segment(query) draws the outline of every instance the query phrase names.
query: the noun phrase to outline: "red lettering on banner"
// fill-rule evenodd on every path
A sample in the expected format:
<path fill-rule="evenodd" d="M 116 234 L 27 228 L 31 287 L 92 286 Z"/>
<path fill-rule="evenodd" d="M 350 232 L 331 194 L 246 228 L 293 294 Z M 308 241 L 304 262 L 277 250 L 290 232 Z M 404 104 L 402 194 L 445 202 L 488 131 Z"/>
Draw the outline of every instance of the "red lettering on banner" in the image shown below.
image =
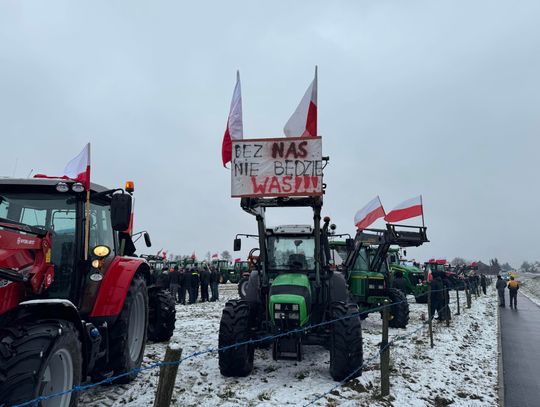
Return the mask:
<path fill-rule="evenodd" d="M 258 184 L 255 176 L 251 176 L 251 180 L 253 189 L 253 192 L 259 194 L 264 194 L 266 191 L 266 186 L 268 181 L 268 177 L 265 178 L 264 183 L 265 184 Z"/>
<path fill-rule="evenodd" d="M 292 176 L 284 176 L 283 179 L 282 183 L 283 183 L 282 189 L 284 193 L 288 193 L 292 191 L 292 186 L 291 184 Z"/>
<path fill-rule="evenodd" d="M 270 193 L 281 193 L 281 189 L 278 177 L 274 176 L 273 176 L 269 186 L 268 191 Z"/>

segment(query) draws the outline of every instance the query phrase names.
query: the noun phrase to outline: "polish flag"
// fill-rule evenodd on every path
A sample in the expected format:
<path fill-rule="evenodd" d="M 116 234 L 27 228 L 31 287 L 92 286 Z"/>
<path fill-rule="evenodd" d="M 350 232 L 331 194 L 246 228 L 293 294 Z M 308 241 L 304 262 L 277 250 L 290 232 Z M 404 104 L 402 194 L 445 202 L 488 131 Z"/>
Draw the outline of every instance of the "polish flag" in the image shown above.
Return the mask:
<path fill-rule="evenodd" d="M 284 133 L 286 137 L 317 137 L 317 66 L 315 69 L 315 76 L 295 111 L 287 122 L 284 128 Z"/>
<path fill-rule="evenodd" d="M 227 126 L 225 132 L 222 143 L 222 159 L 224 167 L 232 158 L 232 140 L 238 140 L 243 139 L 243 130 L 242 109 L 241 88 L 239 72 L 237 70 L 237 81 L 234 90 L 230 107 L 230 111 L 227 122 Z"/>
<path fill-rule="evenodd" d="M 241 260 L 241 258 L 235 258 L 234 261 L 236 263 L 240 262 Z"/>
<path fill-rule="evenodd" d="M 218 259 L 218 253 L 216 253 L 211 256 L 213 260 L 214 259 Z"/>
<path fill-rule="evenodd" d="M 392 223 L 419 216 L 423 214 L 422 195 L 409 199 L 403 202 L 398 205 L 387 214 L 384 218 L 386 222 Z"/>
<path fill-rule="evenodd" d="M 60 177 L 50 176 L 39 174 L 34 175 L 34 178 L 59 178 L 73 180 L 82 183 L 86 190 L 90 190 L 90 143 L 89 142 L 77 156 L 67 163 L 64 169 L 64 175 Z"/>
<path fill-rule="evenodd" d="M 384 209 L 380 200 L 378 196 L 373 199 L 365 206 L 356 213 L 354 218 L 354 222 L 356 226 L 359 230 L 365 229 L 378 219 L 384 217 L 385 215 Z"/>

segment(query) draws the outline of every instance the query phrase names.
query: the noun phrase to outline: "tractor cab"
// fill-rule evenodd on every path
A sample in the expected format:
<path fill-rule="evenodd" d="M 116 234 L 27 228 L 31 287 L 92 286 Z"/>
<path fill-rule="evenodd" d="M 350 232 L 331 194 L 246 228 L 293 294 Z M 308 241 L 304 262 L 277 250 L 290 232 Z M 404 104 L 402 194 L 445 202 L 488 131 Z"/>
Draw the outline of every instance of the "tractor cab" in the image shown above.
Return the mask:
<path fill-rule="evenodd" d="M 428 290 L 427 281 L 424 271 L 417 267 L 415 263 L 411 264 L 406 262 L 401 255 L 402 250 L 398 247 L 391 247 L 389 250 L 388 256 L 390 284 L 393 286 L 393 281 L 397 274 L 395 274 L 400 272 L 406 283 L 406 294 L 414 295 L 417 303 L 427 303 L 427 294 Z"/>

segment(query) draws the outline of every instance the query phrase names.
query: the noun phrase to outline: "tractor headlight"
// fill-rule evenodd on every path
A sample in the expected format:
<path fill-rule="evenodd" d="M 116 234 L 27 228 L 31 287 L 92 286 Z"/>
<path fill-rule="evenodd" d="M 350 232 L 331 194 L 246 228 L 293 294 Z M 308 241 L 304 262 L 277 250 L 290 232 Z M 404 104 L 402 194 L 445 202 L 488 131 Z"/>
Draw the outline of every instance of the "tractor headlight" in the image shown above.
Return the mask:
<path fill-rule="evenodd" d="M 384 285 L 379 285 L 378 288 L 382 290 L 383 288 L 384 290 Z"/>
<path fill-rule="evenodd" d="M 56 186 L 56 190 L 63 193 L 68 191 L 69 190 L 69 186 L 64 182 L 59 182 Z"/>
<path fill-rule="evenodd" d="M 293 304 L 292 306 L 292 310 L 294 311 L 298 311 L 299 309 L 299 308 L 298 304 Z"/>
<path fill-rule="evenodd" d="M 274 304 L 274 309 L 277 310 L 281 310 L 281 304 Z"/>
<path fill-rule="evenodd" d="M 82 183 L 77 182 L 72 185 L 72 191 L 78 193 L 79 193 L 84 191 L 84 187 Z"/>
<path fill-rule="evenodd" d="M 369 284 L 369 289 L 375 289 L 375 285 L 373 284 Z"/>
<path fill-rule="evenodd" d="M 299 319 L 299 313 L 297 312 L 290 312 L 288 315 L 290 319 L 297 320 Z"/>

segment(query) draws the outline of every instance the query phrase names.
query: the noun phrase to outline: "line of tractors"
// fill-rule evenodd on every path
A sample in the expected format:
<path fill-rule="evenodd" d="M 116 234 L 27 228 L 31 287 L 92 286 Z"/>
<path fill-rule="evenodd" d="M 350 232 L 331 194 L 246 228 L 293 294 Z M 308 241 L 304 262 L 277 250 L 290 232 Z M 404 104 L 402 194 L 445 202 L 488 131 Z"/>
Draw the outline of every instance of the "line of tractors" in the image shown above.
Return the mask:
<path fill-rule="evenodd" d="M 166 341 L 172 336 L 175 326 L 175 303 L 169 291 L 158 282 L 161 274 L 178 263 L 164 261 L 156 256 L 136 257 L 134 240 L 142 237 L 148 247 L 152 244 L 147 232 L 133 233 L 133 183 L 127 183 L 125 188 L 109 189 L 93 183 L 87 194 L 79 182 L 63 179 L 24 179 L 0 178 L 0 404 L 13 405 L 37 397 L 66 392 L 46 405 L 76 406 L 78 395 L 66 391 L 84 382 L 114 378 L 114 383 L 125 383 L 134 379 L 141 364 L 147 340 Z M 446 262 L 430 261 L 421 269 L 416 265 L 405 265 L 401 256 L 407 247 L 417 247 L 428 241 L 425 228 L 387 224 L 386 228 L 358 231 L 354 237 L 336 234 L 328 218 L 321 219 L 323 197 L 241 198 L 241 208 L 256 219 L 258 246 L 250 252 L 247 260 L 231 264 L 224 260 L 213 261 L 224 282 L 238 283 L 239 299 L 226 302 L 222 315 L 218 339 L 220 348 L 230 347 L 219 352 L 219 369 L 224 376 L 246 376 L 253 370 L 255 345 L 228 346 L 257 338 L 261 347 L 271 346 L 273 358 L 301 360 L 304 345 L 321 345 L 330 351 L 330 375 L 337 380 L 360 375 L 363 358 L 361 320 L 372 310 L 387 300 L 391 303 L 390 327 L 405 328 L 410 318 L 406 294 L 412 294 L 418 302 L 427 302 L 427 272 L 439 270 L 450 273 Z M 314 223 L 266 227 L 265 214 L 269 208 L 311 207 Z M 393 277 L 399 270 L 407 281 L 407 293 L 392 288 Z M 186 258 L 180 266 L 190 268 L 198 265 Z M 241 250 L 241 235 L 236 235 L 234 250 Z M 461 279 L 456 275 L 455 287 L 461 287 Z M 275 339 L 263 339 L 285 332 Z"/>

